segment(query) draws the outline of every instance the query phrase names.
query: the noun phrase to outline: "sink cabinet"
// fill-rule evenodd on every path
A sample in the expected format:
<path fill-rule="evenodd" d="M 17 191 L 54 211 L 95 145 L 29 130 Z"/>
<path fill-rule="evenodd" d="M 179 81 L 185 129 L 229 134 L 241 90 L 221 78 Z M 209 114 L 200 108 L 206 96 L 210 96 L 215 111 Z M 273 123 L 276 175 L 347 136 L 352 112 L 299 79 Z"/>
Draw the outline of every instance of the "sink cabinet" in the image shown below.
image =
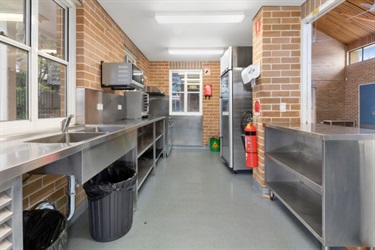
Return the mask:
<path fill-rule="evenodd" d="M 271 198 L 275 197 L 279 199 L 323 245 L 328 247 L 339 246 L 360 246 L 375 247 L 375 131 L 319 124 L 284 126 L 266 125 L 265 134 L 265 165 L 266 183 L 271 192 Z"/>

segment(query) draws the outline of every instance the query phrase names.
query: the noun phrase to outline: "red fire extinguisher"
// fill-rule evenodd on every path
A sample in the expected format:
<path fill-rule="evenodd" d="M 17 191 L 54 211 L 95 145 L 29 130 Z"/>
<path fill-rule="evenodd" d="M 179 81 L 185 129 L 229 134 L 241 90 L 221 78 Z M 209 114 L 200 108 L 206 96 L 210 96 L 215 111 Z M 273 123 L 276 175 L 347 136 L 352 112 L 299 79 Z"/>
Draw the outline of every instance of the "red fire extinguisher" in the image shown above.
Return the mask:
<path fill-rule="evenodd" d="M 212 95 L 212 84 L 206 84 L 204 87 L 204 94 L 205 100 L 208 96 L 209 100 Z"/>
<path fill-rule="evenodd" d="M 245 128 L 245 141 L 246 161 L 246 166 L 250 168 L 253 168 L 258 167 L 257 145 L 256 128 L 252 123 L 248 123 L 246 127 Z"/>

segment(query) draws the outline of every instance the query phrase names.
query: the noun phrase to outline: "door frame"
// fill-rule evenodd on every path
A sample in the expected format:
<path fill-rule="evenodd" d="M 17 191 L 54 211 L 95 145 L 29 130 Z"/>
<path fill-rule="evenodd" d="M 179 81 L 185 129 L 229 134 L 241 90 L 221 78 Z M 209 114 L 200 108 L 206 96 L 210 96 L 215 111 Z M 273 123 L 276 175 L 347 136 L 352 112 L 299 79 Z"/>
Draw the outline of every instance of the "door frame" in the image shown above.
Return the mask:
<path fill-rule="evenodd" d="M 312 25 L 314 21 L 315 21 L 325 14 L 345 1 L 346 0 L 329 0 L 324 3 L 314 10 L 308 15 L 301 20 L 301 83 L 300 90 L 301 106 L 300 119 L 301 123 L 309 124 L 310 123 L 315 123 L 315 100 L 313 100 L 312 85 L 312 43 Z"/>

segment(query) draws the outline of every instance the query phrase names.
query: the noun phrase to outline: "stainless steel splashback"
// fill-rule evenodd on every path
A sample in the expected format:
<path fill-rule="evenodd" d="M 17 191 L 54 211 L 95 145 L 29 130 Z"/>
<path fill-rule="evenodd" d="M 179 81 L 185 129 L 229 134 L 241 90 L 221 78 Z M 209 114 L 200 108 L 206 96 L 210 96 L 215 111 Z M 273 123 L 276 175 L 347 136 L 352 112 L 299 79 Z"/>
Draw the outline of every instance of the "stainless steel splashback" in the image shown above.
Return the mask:
<path fill-rule="evenodd" d="M 169 116 L 169 97 L 168 95 L 166 96 L 150 96 L 150 103 L 149 110 L 149 114 L 153 116 Z"/>
<path fill-rule="evenodd" d="M 125 100 L 124 96 L 119 95 L 98 90 L 90 89 L 81 87 L 76 89 L 76 97 L 77 101 L 76 108 L 76 120 L 77 124 L 98 124 L 118 121 L 124 119 L 125 119 Z"/>

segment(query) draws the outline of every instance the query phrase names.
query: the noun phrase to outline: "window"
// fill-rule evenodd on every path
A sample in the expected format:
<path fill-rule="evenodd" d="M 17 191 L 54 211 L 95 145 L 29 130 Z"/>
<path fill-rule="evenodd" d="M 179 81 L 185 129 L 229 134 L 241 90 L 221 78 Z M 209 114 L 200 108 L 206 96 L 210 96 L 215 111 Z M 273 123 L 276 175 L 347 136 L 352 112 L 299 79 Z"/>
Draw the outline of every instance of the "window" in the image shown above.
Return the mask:
<path fill-rule="evenodd" d="M 366 46 L 365 46 L 355 50 L 349 52 L 349 64 L 353 64 L 359 62 L 370 59 L 375 58 L 375 44 L 370 45 Z"/>
<path fill-rule="evenodd" d="M 65 117 L 68 113 L 73 113 L 74 104 L 68 104 L 69 95 L 74 95 L 75 88 L 74 71 L 75 53 L 68 53 L 68 49 L 75 50 L 75 5 L 69 0 L 14 0 L 10 1 L 0 1 L 0 73 L 0 120 L 1 124 L 0 129 L 2 134 L 11 133 L 12 127 L 17 127 L 17 132 L 27 131 L 36 128 L 41 128 L 41 124 L 46 127 L 55 126 L 57 121 L 51 119 Z"/>
<path fill-rule="evenodd" d="M 0 39 L 0 66 L 0 122 L 5 121 L 24 120 L 29 119 L 28 103 L 29 95 L 29 74 L 30 42 L 26 35 L 29 28 L 26 21 L 29 17 L 26 10 L 28 7 L 23 0 L 16 0 L 14 1 L 0 1 Z"/>
<path fill-rule="evenodd" d="M 170 70 L 170 115 L 202 115 L 202 70 Z"/>
<path fill-rule="evenodd" d="M 363 60 L 367 60 L 373 58 L 375 58 L 375 44 L 369 46 L 367 46 L 363 48 Z"/>
<path fill-rule="evenodd" d="M 49 118 L 66 116 L 66 92 L 66 77 L 68 61 L 66 61 L 66 45 L 65 43 L 67 34 L 66 29 L 67 26 L 65 22 L 66 10 L 55 2 L 51 0 L 47 1 L 39 1 L 38 10 L 39 8 L 38 37 L 38 118 Z"/>
<path fill-rule="evenodd" d="M 129 62 L 135 64 L 136 64 L 136 59 L 137 59 L 135 55 L 127 48 L 125 48 L 124 62 Z"/>

